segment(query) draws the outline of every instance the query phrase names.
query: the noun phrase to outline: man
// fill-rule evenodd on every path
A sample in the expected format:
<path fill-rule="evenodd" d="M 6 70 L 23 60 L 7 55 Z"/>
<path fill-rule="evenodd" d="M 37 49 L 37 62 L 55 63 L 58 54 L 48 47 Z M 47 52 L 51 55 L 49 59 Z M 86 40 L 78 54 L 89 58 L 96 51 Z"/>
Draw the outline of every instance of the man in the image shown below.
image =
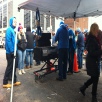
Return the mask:
<path fill-rule="evenodd" d="M 64 23 L 62 22 L 60 22 L 60 27 L 57 31 L 55 38 L 55 41 L 58 41 L 58 47 L 59 53 L 58 66 L 59 72 L 59 76 L 60 77 L 56 78 L 56 80 L 63 81 L 63 79 L 66 79 L 67 65 L 68 54 L 69 40 L 68 32 Z"/>
<path fill-rule="evenodd" d="M 26 61 L 25 65 L 26 63 L 26 68 L 28 69 L 33 67 L 33 57 L 34 43 L 34 35 L 35 34 L 31 33 L 31 29 L 30 26 L 28 26 L 26 32 L 27 45 L 26 50 L 26 59 L 25 63 Z M 30 57 L 30 58 L 29 59 L 29 57 Z"/>
<path fill-rule="evenodd" d="M 79 28 L 76 30 L 78 34 L 77 43 L 77 50 L 78 64 L 78 68 L 81 69 L 82 67 L 83 58 L 84 44 L 84 37 L 83 33 L 82 33 L 80 28 Z"/>
<path fill-rule="evenodd" d="M 11 20 L 9 21 L 10 25 L 7 29 L 6 32 L 6 36 L 4 37 L 6 37 L 5 41 L 6 45 L 5 43 L 6 54 L 7 64 L 6 70 L 4 75 L 3 84 L 3 88 L 10 88 L 11 86 L 11 84 L 8 84 L 9 76 L 12 75 L 13 67 L 14 53 L 15 48 L 14 50 L 15 46 L 15 38 L 16 36 L 14 30 L 16 26 L 16 19 L 17 18 L 13 17 L 9 19 Z M 21 83 L 17 81 L 16 71 L 16 67 L 18 66 L 15 65 L 14 80 L 14 85 L 17 86 L 21 84 Z"/>
<path fill-rule="evenodd" d="M 69 59 L 68 57 L 69 66 L 68 71 L 68 75 L 72 75 L 73 73 L 73 67 L 74 55 L 76 47 L 76 44 L 74 32 L 71 30 L 73 29 L 67 28 L 68 29 L 69 39 L 69 47 L 68 51 Z M 68 26 L 67 25 L 67 27 L 68 27 Z"/>

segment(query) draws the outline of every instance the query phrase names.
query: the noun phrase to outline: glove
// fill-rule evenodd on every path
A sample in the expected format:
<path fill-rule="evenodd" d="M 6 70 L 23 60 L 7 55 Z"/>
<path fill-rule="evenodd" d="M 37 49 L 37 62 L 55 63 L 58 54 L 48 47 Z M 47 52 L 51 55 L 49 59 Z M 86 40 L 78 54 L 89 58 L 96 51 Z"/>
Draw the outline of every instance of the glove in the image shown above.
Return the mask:
<path fill-rule="evenodd" d="M 14 58 L 14 52 L 12 52 L 11 55 L 12 58 Z"/>

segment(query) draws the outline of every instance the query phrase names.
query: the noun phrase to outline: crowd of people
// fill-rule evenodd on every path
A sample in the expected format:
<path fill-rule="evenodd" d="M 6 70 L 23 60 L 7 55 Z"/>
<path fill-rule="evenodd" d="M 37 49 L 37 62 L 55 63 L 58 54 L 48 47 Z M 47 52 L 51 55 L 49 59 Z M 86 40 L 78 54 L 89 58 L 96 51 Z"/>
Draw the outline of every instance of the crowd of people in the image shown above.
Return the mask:
<path fill-rule="evenodd" d="M 74 54 L 77 53 L 78 64 L 78 68 L 81 69 L 83 66 L 83 53 L 85 50 L 86 54 L 86 67 L 87 73 L 90 77 L 91 78 L 87 80 L 81 88 L 80 86 L 80 91 L 85 97 L 85 91 L 88 87 L 88 86 L 92 84 L 92 102 L 97 102 L 97 87 L 99 79 L 100 73 L 100 61 L 102 53 L 102 33 L 99 29 L 98 25 L 95 23 L 94 23 L 91 25 L 89 33 L 88 32 L 86 29 L 83 34 L 80 28 L 77 29 L 74 35 L 74 31 L 70 28 L 69 28 L 67 24 L 64 24 L 64 22 L 60 22 L 60 25 L 56 33 L 52 33 L 52 46 L 56 46 L 57 45 L 58 49 L 58 69 L 59 71 L 58 76 L 55 80 L 62 81 L 66 79 L 67 79 L 67 74 L 69 75 L 73 75 L 73 68 Z M 34 36 L 34 31 L 31 32 L 31 29 L 29 25 L 28 28 L 27 26 L 25 34 L 23 31 L 23 27 L 20 22 L 18 28 L 17 39 L 17 43 L 16 40 L 15 39 L 16 35 L 14 30 L 16 27 L 17 22 L 15 17 L 11 17 L 13 18 L 10 18 L 10 26 L 7 28 L 5 37 L 6 37 L 5 45 L 6 53 L 7 65 L 4 76 L 3 83 L 3 88 L 9 88 L 12 86 L 8 82 L 12 76 L 13 66 L 13 59 L 15 58 L 16 60 L 14 76 L 14 85 L 17 86 L 21 84 L 22 83 L 17 80 L 16 72 L 16 68 L 18 68 L 18 74 L 21 75 L 26 73 L 24 69 L 24 68 L 28 69 L 33 67 L 33 51 L 35 46 L 36 48 L 36 40 L 37 38 L 35 34 Z M 37 64 L 39 65 L 40 63 L 39 59 L 35 59 Z M 15 45 L 16 45 L 16 55 L 14 55 Z"/>

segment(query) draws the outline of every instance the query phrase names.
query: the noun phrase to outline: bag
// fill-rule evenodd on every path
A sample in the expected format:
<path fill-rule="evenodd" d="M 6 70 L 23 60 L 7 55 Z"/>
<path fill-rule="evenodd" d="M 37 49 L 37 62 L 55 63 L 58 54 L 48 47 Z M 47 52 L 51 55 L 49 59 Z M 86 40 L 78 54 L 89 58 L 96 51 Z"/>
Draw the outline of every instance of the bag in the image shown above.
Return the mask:
<path fill-rule="evenodd" d="M 20 40 L 17 45 L 19 50 L 25 51 L 23 50 L 25 50 L 27 46 L 27 42 L 24 40 Z"/>

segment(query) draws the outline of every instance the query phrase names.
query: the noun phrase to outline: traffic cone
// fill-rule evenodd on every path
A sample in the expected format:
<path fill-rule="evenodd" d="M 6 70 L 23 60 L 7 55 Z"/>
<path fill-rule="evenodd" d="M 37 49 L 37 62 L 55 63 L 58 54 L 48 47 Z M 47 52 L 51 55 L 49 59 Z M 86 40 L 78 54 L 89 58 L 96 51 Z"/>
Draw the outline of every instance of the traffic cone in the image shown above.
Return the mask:
<path fill-rule="evenodd" d="M 73 65 L 74 63 L 73 68 L 73 72 L 76 73 L 80 72 L 78 68 L 77 56 L 75 52 L 74 56 L 74 60 Z"/>

